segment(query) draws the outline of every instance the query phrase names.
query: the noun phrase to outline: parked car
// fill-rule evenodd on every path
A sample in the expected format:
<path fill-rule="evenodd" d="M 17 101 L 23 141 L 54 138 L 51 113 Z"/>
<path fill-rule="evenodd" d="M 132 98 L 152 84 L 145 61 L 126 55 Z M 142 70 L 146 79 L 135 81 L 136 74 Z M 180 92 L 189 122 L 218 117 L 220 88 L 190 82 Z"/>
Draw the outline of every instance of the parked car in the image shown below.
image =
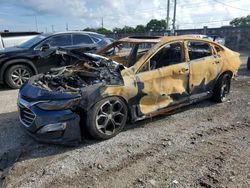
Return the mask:
<path fill-rule="evenodd" d="M 222 45 L 225 45 L 225 38 L 220 37 L 217 35 L 207 35 L 195 34 L 191 34 L 186 36 L 190 36 L 203 39 L 207 39 L 218 43 Z"/>
<path fill-rule="evenodd" d="M 222 45 L 225 45 L 225 38 L 221 37 L 217 35 L 209 35 L 210 38 L 212 38 L 212 40 Z"/>
<path fill-rule="evenodd" d="M 0 32 L 0 50 L 2 50 L 6 48 L 16 46 L 36 36 L 41 34 L 42 33 L 34 32 Z"/>
<path fill-rule="evenodd" d="M 7 48 L 0 52 L 0 83 L 5 83 L 12 88 L 20 88 L 22 84 L 28 80 L 31 76 L 39 73 L 49 71 L 50 68 L 62 66 L 63 65 L 61 59 L 56 56 L 55 52 L 58 47 L 63 47 L 69 49 L 74 49 L 93 52 L 111 43 L 108 38 L 103 35 L 91 32 L 60 32 L 62 33 L 47 34 L 43 34 L 33 38 L 15 47 Z"/>
<path fill-rule="evenodd" d="M 31 136 L 40 141 L 66 144 L 80 142 L 82 131 L 86 131 L 96 139 L 108 139 L 118 134 L 124 127 L 128 120 L 135 121 L 151 117 L 199 101 L 210 98 L 217 102 L 223 102 L 229 94 L 231 79 L 236 73 L 241 63 L 238 53 L 214 42 L 207 40 L 184 36 L 173 36 L 171 37 L 130 37 L 119 40 L 98 51 L 96 55 L 89 53 L 62 52 L 60 53 L 79 58 L 79 63 L 72 66 L 67 66 L 47 73 L 34 76 L 27 83 L 23 85 L 19 92 L 18 103 L 21 124 Z"/>

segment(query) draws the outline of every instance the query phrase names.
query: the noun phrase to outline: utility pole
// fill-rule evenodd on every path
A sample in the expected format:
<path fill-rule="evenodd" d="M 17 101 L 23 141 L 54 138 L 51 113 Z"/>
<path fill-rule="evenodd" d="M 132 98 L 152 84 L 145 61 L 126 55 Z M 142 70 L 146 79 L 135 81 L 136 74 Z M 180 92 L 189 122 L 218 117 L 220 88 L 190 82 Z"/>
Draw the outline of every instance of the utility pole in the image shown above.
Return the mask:
<path fill-rule="evenodd" d="M 66 23 L 66 31 L 70 30 L 68 28 L 68 23 Z"/>
<path fill-rule="evenodd" d="M 169 21 L 170 7 L 170 0 L 167 0 L 167 12 L 166 25 L 166 30 L 170 29 L 169 28 Z"/>
<path fill-rule="evenodd" d="M 104 27 L 104 23 L 103 16 L 101 22 L 102 30 Z"/>
<path fill-rule="evenodd" d="M 54 32 L 54 25 L 51 25 L 52 33 Z"/>
<path fill-rule="evenodd" d="M 176 20 L 176 10 L 177 4 L 177 0 L 174 0 L 174 11 L 173 22 L 173 26 L 172 24 L 173 28 L 173 32 L 175 33 L 176 28 L 175 24 Z"/>
<path fill-rule="evenodd" d="M 35 14 L 35 20 L 36 30 L 38 33 L 38 29 L 37 18 Z"/>

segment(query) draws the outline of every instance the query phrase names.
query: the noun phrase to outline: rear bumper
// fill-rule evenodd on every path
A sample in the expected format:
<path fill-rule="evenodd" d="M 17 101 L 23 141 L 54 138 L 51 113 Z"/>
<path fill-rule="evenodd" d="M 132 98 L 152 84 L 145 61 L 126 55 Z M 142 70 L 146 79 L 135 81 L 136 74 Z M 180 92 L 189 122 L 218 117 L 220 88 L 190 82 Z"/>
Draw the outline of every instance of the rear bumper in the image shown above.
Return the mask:
<path fill-rule="evenodd" d="M 70 110 L 54 111 L 45 111 L 40 109 L 34 105 L 31 105 L 27 102 L 23 100 L 18 100 L 19 115 L 20 123 L 22 127 L 26 130 L 26 132 L 36 140 L 40 142 L 49 143 L 68 145 L 73 145 L 78 144 L 81 140 L 80 117 L 75 113 Z"/>

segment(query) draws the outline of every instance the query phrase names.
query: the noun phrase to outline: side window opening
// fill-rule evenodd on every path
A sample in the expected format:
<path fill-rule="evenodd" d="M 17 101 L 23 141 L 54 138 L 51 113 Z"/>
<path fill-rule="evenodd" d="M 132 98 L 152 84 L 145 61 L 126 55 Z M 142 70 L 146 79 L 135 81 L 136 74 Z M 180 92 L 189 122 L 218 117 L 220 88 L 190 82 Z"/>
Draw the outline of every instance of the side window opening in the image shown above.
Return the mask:
<path fill-rule="evenodd" d="M 73 45 L 88 44 L 92 44 L 93 42 L 89 36 L 80 34 L 74 34 L 73 37 Z"/>
<path fill-rule="evenodd" d="M 188 50 L 190 61 L 206 57 L 211 56 L 213 55 L 212 50 L 209 44 L 205 42 L 188 42 Z"/>
<path fill-rule="evenodd" d="M 71 44 L 71 35 L 58 35 L 60 36 L 56 36 L 52 37 L 43 43 L 46 43 L 50 45 L 51 47 L 70 46 Z"/>
<path fill-rule="evenodd" d="M 151 67 L 151 68 L 156 69 L 163 67 L 180 63 L 184 62 L 184 59 L 182 43 L 173 43 L 165 46 L 152 57 L 150 61 Z M 156 65 L 151 65 L 154 64 Z"/>

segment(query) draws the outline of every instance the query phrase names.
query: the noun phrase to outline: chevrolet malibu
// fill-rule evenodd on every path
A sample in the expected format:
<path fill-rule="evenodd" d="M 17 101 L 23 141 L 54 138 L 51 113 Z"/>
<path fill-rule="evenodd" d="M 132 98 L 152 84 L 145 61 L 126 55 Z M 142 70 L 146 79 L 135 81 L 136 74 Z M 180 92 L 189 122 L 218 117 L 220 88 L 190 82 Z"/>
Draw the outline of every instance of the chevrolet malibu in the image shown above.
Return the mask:
<path fill-rule="evenodd" d="M 72 144 L 80 142 L 82 138 L 82 134 L 86 132 L 96 139 L 108 139 L 118 134 L 128 121 L 136 121 L 158 115 L 189 104 L 210 98 L 217 102 L 223 102 L 229 93 L 231 80 L 236 74 L 241 63 L 239 54 L 217 43 L 204 39 L 200 39 L 189 36 L 174 36 L 170 37 L 130 37 L 119 40 L 100 50 L 96 54 L 84 53 L 74 51 L 63 51 L 57 55 L 68 56 L 78 59 L 74 65 L 54 69 L 47 73 L 34 76 L 20 89 L 18 99 L 19 115 L 21 124 L 27 132 L 37 140 L 45 142 L 68 144 Z"/>

